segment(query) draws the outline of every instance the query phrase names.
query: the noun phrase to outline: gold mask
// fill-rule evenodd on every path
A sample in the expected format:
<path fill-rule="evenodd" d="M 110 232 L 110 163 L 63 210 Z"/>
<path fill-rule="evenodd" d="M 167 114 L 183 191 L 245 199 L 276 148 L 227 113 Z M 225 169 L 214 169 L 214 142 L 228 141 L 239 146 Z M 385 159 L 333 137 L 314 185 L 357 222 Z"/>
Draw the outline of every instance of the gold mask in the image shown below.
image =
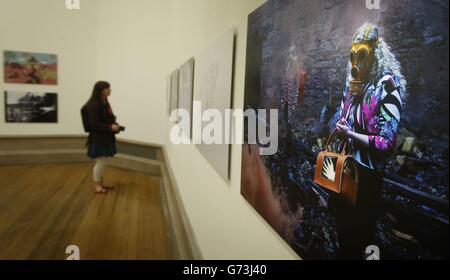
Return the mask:
<path fill-rule="evenodd" d="M 353 43 L 350 54 L 350 61 L 352 66 L 351 71 L 351 75 L 353 79 L 350 82 L 350 90 L 352 94 L 362 93 L 364 85 L 369 81 L 374 62 L 374 48 L 375 42 L 371 41 L 363 41 L 359 43 Z"/>

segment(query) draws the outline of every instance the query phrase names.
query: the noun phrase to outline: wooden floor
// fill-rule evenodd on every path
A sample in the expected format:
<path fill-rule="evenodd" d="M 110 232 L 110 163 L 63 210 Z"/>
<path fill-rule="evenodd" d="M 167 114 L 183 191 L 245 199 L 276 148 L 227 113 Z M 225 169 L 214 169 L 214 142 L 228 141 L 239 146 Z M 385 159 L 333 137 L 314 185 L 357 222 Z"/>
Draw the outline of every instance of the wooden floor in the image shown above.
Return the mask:
<path fill-rule="evenodd" d="M 0 166 L 0 259 L 67 259 L 66 246 L 77 245 L 80 249 L 80 259 L 169 259 L 169 253 L 160 195 L 160 178 L 129 171 L 108 167 L 106 174 L 106 182 L 114 185 L 116 189 L 106 195 L 96 195 L 92 190 L 92 164 L 70 164 L 66 165 Z"/>

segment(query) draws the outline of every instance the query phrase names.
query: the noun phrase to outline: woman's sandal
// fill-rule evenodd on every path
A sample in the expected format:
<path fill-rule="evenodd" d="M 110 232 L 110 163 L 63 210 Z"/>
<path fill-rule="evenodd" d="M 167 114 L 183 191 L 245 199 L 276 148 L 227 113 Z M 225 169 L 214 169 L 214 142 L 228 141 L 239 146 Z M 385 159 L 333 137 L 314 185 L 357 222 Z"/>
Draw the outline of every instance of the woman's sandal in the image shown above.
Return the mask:
<path fill-rule="evenodd" d="M 115 186 L 109 185 L 102 185 L 102 188 L 107 190 L 107 191 L 116 189 L 113 187 Z"/>
<path fill-rule="evenodd" d="M 109 191 L 107 189 L 103 187 L 99 190 L 98 189 L 94 187 L 94 193 L 99 194 L 105 194 Z"/>

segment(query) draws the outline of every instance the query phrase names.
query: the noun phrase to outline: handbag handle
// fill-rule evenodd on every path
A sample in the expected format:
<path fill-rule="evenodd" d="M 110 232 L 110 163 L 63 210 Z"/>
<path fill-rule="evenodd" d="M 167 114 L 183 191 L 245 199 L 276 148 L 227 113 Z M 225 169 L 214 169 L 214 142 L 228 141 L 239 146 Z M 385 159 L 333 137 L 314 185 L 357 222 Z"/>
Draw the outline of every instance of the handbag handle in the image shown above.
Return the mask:
<path fill-rule="evenodd" d="M 324 151 L 327 152 L 329 151 L 327 150 L 330 143 L 332 139 L 336 134 L 337 133 L 337 129 L 335 128 L 330 135 L 328 139 L 324 148 Z M 345 151 L 347 144 L 347 138 L 344 143 L 344 145 L 341 152 L 340 151 L 341 155 L 345 155 Z"/>

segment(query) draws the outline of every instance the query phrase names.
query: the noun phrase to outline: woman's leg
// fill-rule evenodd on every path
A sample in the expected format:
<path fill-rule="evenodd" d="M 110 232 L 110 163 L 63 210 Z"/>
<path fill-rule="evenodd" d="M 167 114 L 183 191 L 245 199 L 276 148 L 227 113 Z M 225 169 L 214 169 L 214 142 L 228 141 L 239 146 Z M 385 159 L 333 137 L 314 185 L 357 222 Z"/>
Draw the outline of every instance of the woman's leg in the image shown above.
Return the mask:
<path fill-rule="evenodd" d="M 360 168 L 360 172 L 364 178 L 361 178 L 360 189 L 358 196 L 358 202 L 357 209 L 355 209 L 359 215 L 359 226 L 360 230 L 359 232 L 360 238 L 359 251 L 364 252 L 366 247 L 370 245 L 375 245 L 375 235 L 377 227 L 376 227 L 381 208 L 381 192 L 383 185 L 383 174 L 376 171 L 364 168 Z"/>
<path fill-rule="evenodd" d="M 363 259 L 365 248 L 370 245 L 374 245 L 376 228 L 376 224 L 380 208 L 381 190 L 383 183 L 381 174 L 367 168 L 360 166 L 360 179 L 358 193 L 357 204 L 354 208 L 336 198 L 337 231 L 338 231 L 340 247 L 338 259 Z"/>
<path fill-rule="evenodd" d="M 100 191 L 103 189 L 102 184 L 104 174 L 106 170 L 107 164 L 107 158 L 105 157 L 98 157 L 100 158 L 96 158 L 96 161 L 93 170 L 93 179 L 95 183 L 95 189 L 96 191 Z"/>

